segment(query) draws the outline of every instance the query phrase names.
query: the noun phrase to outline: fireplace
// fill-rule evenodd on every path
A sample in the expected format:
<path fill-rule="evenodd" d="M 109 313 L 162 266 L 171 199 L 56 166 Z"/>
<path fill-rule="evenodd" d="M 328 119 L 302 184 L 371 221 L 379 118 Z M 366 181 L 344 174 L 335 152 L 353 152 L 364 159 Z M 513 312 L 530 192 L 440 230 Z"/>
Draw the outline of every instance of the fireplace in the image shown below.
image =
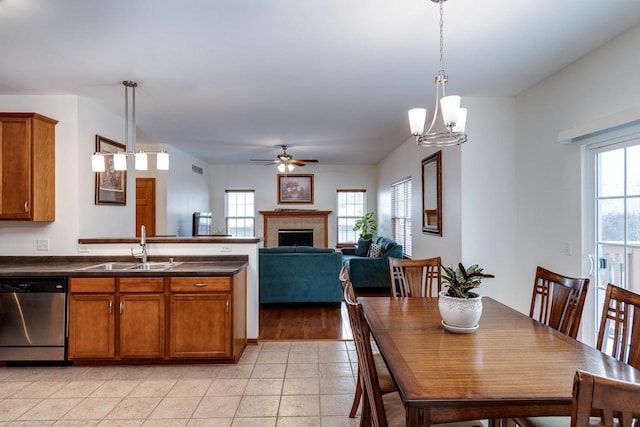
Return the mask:
<path fill-rule="evenodd" d="M 259 211 L 263 216 L 264 247 L 277 247 L 279 244 L 279 230 L 292 230 L 296 231 L 305 230 L 313 230 L 313 244 L 308 246 L 323 248 L 328 248 L 328 217 L 331 211 L 292 209 L 281 209 L 273 211 Z"/>
<path fill-rule="evenodd" d="M 278 229 L 278 246 L 313 246 L 313 229 Z"/>

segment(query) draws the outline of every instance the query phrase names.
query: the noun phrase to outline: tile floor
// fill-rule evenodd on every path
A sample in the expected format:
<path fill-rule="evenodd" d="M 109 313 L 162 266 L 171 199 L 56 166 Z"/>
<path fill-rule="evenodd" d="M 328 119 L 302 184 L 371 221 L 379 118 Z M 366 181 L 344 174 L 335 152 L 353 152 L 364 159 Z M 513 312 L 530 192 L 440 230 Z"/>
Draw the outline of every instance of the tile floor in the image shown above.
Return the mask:
<path fill-rule="evenodd" d="M 357 426 L 360 420 L 347 417 L 354 396 L 357 362 L 353 341 L 277 341 L 248 346 L 238 365 L 198 365 L 87 367 L 40 367 L 0 368 L 0 426 L 172 426 L 243 427 L 320 427 Z"/>

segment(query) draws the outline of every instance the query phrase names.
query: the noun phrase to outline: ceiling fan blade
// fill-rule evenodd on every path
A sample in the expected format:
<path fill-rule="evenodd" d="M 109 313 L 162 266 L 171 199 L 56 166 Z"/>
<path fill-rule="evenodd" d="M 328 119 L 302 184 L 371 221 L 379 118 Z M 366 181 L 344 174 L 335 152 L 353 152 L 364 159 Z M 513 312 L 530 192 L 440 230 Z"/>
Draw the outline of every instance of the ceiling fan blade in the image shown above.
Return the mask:
<path fill-rule="evenodd" d="M 265 162 L 275 163 L 279 161 L 278 160 L 266 159 L 250 159 L 250 161 L 254 161 Z"/>
<path fill-rule="evenodd" d="M 314 163 L 318 163 L 318 160 L 314 159 L 294 159 L 299 162 Z"/>
<path fill-rule="evenodd" d="M 303 163 L 297 160 L 293 160 L 289 161 L 289 163 L 296 166 L 301 166 L 299 167 L 305 166 L 305 163 Z"/>

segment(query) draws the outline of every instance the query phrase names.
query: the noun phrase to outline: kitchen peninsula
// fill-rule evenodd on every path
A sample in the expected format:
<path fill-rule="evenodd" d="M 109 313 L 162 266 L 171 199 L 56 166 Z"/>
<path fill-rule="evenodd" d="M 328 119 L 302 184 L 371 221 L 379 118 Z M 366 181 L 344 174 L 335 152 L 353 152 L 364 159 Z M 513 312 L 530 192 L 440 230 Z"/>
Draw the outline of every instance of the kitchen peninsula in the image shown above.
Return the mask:
<path fill-rule="evenodd" d="M 217 254 L 209 241 L 207 254 L 191 255 L 182 254 L 196 251 L 172 247 L 171 256 L 161 254 L 169 248 L 160 249 L 161 245 L 152 239 L 148 243 L 153 244 L 146 264 L 130 256 L 139 240 L 118 238 L 118 243 L 105 243 L 112 249 L 97 251 L 98 246 L 91 246 L 92 255 L 37 257 L 0 257 L 0 281 L 21 277 L 33 280 L 40 277 L 65 278 L 68 285 L 68 359 L 76 363 L 162 363 L 185 362 L 236 363 L 247 343 L 247 283 L 250 255 L 239 253 L 231 242 L 226 249 L 233 254 L 223 255 Z M 174 239 L 171 246 L 185 244 Z"/>

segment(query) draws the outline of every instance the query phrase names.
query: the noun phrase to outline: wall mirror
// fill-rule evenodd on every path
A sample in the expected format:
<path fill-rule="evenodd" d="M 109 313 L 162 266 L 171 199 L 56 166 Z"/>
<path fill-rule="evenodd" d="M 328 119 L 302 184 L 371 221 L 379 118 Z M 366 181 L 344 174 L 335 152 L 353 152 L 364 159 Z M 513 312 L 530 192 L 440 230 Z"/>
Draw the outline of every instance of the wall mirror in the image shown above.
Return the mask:
<path fill-rule="evenodd" d="M 441 158 L 442 152 L 439 151 L 422 160 L 422 200 L 423 224 L 422 229 L 423 233 L 429 234 L 442 235 L 442 188 L 441 169 L 442 171 Z"/>

